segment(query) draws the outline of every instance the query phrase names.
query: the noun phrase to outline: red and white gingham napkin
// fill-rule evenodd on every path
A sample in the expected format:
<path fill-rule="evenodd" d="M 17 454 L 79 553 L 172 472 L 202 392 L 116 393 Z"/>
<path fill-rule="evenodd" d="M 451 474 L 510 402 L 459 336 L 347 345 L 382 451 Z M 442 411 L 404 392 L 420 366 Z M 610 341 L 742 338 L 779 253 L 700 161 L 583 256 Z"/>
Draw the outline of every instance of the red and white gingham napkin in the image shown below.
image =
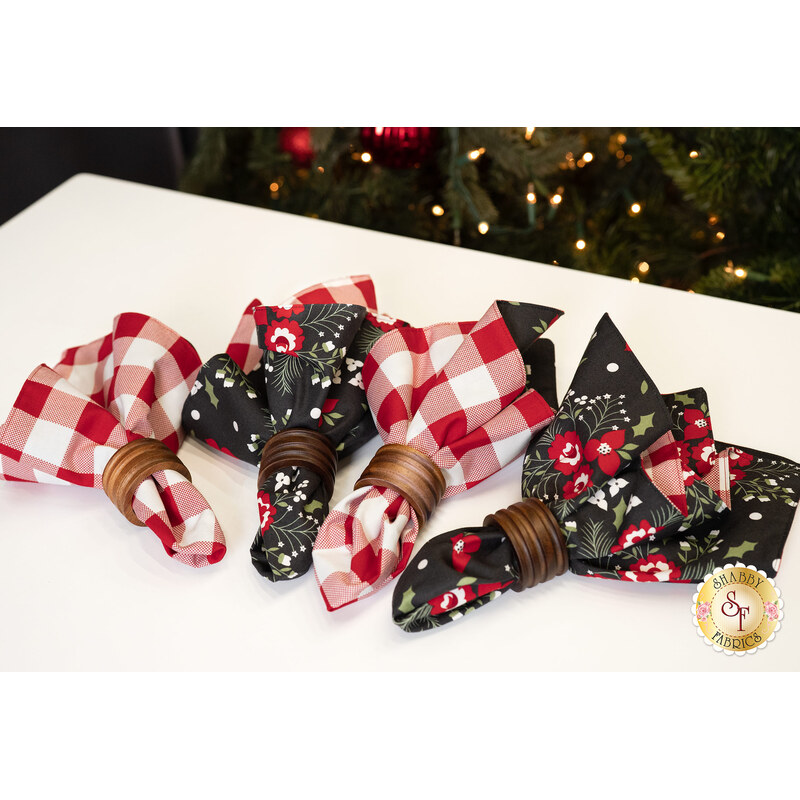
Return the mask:
<path fill-rule="evenodd" d="M 102 474 L 109 460 L 118 449 L 137 438 L 156 438 L 176 452 L 182 440 L 181 410 L 202 363 L 192 344 L 159 321 L 139 313 L 124 313 L 115 318 L 111 334 L 85 345 L 67 350 L 53 369 L 41 364 L 29 375 L 0 431 L 0 478 L 41 483 L 68 483 L 102 489 Z M 216 517 L 199 491 L 176 471 L 162 470 L 145 479 L 135 492 L 132 508 L 137 517 L 156 533 L 170 557 L 197 568 L 219 561 L 226 552 L 225 539 Z"/>
<path fill-rule="evenodd" d="M 479 322 L 437 324 L 426 328 L 403 328 L 384 335 L 372 350 L 361 370 L 369 404 L 383 442 L 407 444 L 426 454 L 441 470 L 447 483 L 443 499 L 469 489 L 515 459 L 525 450 L 532 435 L 550 422 L 555 413 L 534 388 L 525 392 L 526 368 L 520 351 L 526 350 L 562 312 L 538 306 L 494 302 Z M 313 550 L 315 573 L 329 611 L 347 605 L 382 588 L 406 566 L 419 529 L 416 514 L 408 502 L 392 489 L 365 486 L 346 497 L 329 514 L 320 529 Z M 513 335 L 503 316 L 509 319 L 534 319 L 536 328 L 515 322 Z"/>
<path fill-rule="evenodd" d="M 287 307 L 297 303 L 309 304 L 324 303 L 346 303 L 363 306 L 372 314 L 378 315 L 375 288 L 369 275 L 357 275 L 334 279 L 313 285 L 284 301 L 283 305 Z M 254 299 L 246 307 L 226 352 L 245 374 L 249 374 L 261 360 L 263 351 L 259 344 L 253 313 L 255 308 L 264 305 L 259 299 Z"/>

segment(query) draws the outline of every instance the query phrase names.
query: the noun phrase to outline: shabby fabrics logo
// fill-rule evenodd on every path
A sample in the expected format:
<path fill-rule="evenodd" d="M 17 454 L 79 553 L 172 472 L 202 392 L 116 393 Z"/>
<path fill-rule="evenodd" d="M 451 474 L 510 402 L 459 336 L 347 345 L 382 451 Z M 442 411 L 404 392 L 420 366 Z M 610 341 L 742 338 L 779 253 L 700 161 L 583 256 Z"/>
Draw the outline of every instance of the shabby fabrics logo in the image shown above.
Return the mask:
<path fill-rule="evenodd" d="M 693 598 L 693 620 L 700 636 L 717 651 L 721 651 L 728 655 L 736 654 L 755 653 L 773 639 L 780 627 L 783 616 L 783 602 L 773 580 L 767 577 L 764 571 L 738 563 L 716 569 L 703 580 Z"/>

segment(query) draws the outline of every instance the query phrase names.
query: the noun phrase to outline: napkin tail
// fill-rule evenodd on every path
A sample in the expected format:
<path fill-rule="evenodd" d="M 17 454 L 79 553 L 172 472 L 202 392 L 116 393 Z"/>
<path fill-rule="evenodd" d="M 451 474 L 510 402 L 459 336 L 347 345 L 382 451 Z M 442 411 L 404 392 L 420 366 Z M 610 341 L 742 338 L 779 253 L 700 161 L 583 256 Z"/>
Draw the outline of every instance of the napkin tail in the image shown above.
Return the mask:
<path fill-rule="evenodd" d="M 163 470 L 155 473 L 141 484 L 135 492 L 132 507 L 137 517 L 157 535 L 168 555 L 176 560 L 193 567 L 203 567 L 220 561 L 226 553 L 225 538 L 218 521 L 205 499 L 196 488 L 182 476 L 171 470 Z"/>
<path fill-rule="evenodd" d="M 354 602 L 378 591 L 404 569 L 410 557 L 419 529 L 416 514 L 407 502 L 394 490 L 376 487 L 364 487 L 349 495 L 332 510 L 319 530 L 313 551 L 313 560 L 317 581 L 328 610 L 332 611 Z"/>

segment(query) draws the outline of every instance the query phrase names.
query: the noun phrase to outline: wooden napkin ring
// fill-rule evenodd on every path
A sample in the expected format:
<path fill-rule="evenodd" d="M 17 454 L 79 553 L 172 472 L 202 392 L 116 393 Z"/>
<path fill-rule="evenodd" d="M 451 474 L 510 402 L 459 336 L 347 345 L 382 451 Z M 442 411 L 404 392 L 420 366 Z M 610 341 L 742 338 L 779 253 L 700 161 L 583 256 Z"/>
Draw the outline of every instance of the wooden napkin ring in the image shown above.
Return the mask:
<path fill-rule="evenodd" d="M 267 440 L 262 452 L 257 485 L 262 485 L 265 479 L 279 470 L 295 467 L 302 467 L 310 470 L 321 477 L 328 495 L 332 495 L 337 467 L 337 457 L 334 445 L 329 438 L 318 432 L 300 428 L 294 428 L 280 431 Z"/>
<path fill-rule="evenodd" d="M 160 440 L 149 438 L 139 438 L 128 443 L 114 453 L 103 471 L 102 484 L 106 494 L 127 520 L 137 526 L 143 527 L 147 524 L 138 519 L 133 511 L 132 504 L 134 494 L 143 481 L 155 472 L 168 469 L 176 471 L 191 482 L 190 472 L 180 459 Z"/>
<path fill-rule="evenodd" d="M 557 521 L 547 506 L 538 499 L 528 498 L 485 518 L 483 525 L 497 525 L 508 537 L 516 553 L 520 567 L 520 579 L 512 588 L 516 591 L 521 591 L 551 579 L 566 572 L 568 565 L 566 543 Z"/>
<path fill-rule="evenodd" d="M 446 484 L 442 471 L 423 453 L 408 445 L 396 444 L 388 444 L 380 447 L 354 486 L 355 490 L 367 486 L 378 486 L 392 489 L 400 494 L 413 507 L 421 527 L 425 523 L 445 492 Z"/>

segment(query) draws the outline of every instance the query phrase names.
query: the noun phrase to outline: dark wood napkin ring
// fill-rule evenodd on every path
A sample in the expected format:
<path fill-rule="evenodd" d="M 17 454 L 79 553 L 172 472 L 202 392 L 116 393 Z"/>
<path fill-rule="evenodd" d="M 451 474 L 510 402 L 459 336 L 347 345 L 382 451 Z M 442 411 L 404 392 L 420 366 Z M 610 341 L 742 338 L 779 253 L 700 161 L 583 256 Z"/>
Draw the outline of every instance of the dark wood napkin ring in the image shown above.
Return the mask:
<path fill-rule="evenodd" d="M 103 470 L 102 481 L 103 489 L 109 498 L 128 521 L 143 528 L 146 524 L 137 518 L 133 510 L 132 505 L 134 494 L 143 481 L 155 472 L 168 469 L 176 471 L 191 482 L 190 472 L 180 459 L 160 440 L 149 438 L 139 438 L 128 443 L 115 452 Z"/>
<path fill-rule="evenodd" d="M 413 507 L 421 527 L 425 523 L 445 492 L 446 484 L 442 471 L 423 453 L 408 445 L 396 444 L 388 444 L 380 447 L 353 487 L 357 489 L 367 486 L 377 486 L 392 489 L 400 494 Z"/>
<path fill-rule="evenodd" d="M 512 588 L 516 591 L 521 591 L 551 579 L 566 572 L 568 565 L 566 543 L 557 521 L 547 506 L 538 499 L 528 498 L 486 517 L 483 522 L 484 526 L 496 525 L 506 534 L 514 549 L 520 566 L 520 579 Z"/>
<path fill-rule="evenodd" d="M 318 432 L 301 428 L 293 428 L 280 431 L 267 440 L 262 452 L 258 477 L 258 486 L 261 486 L 268 476 L 283 468 L 300 467 L 308 469 L 321 477 L 328 495 L 332 495 L 337 467 L 337 457 L 334 445 L 329 438 Z"/>

